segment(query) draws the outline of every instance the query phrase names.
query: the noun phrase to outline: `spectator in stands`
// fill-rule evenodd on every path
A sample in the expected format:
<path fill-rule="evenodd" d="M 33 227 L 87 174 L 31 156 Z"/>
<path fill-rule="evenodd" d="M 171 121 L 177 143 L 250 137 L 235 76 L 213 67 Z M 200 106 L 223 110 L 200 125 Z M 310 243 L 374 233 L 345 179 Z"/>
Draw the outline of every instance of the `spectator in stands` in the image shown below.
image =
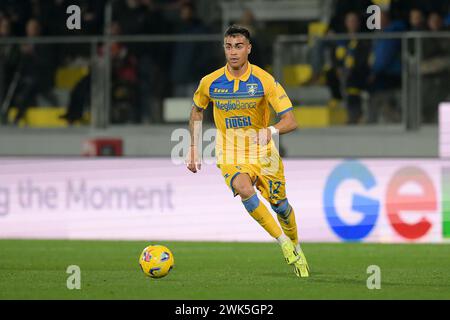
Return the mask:
<path fill-rule="evenodd" d="M 13 81 L 15 70 L 17 67 L 17 59 L 18 55 L 17 50 L 17 45 L 6 44 L 0 46 L 0 106 L 1 118 L 0 120 L 2 124 L 7 123 L 7 116 L 5 108 L 10 104 L 8 93 L 9 89 L 14 87 Z M 0 14 L 0 38 L 6 38 L 11 36 L 11 23 L 8 17 Z"/>
<path fill-rule="evenodd" d="M 0 0 L 0 15 L 6 17 L 10 20 L 11 26 L 11 35 L 22 36 L 26 33 L 24 32 L 26 23 L 30 16 L 30 8 L 29 4 L 25 1 L 9 0 Z"/>
<path fill-rule="evenodd" d="M 447 12 L 450 4 L 450 0 L 434 0 L 430 1 L 418 0 L 389 0 L 389 12 L 392 20 L 399 20 L 408 21 L 408 16 L 411 10 L 416 8 L 424 12 Z"/>
<path fill-rule="evenodd" d="M 385 120 L 389 122 L 398 122 L 401 118 L 399 98 L 399 91 L 401 84 L 401 41 L 396 39 L 378 39 L 373 42 L 371 68 L 368 83 L 370 95 L 370 102 L 367 123 L 377 123 L 381 111 Z M 385 33 L 392 32 L 405 31 L 406 27 L 404 22 L 399 20 L 391 20 L 388 12 L 382 10 L 381 17 L 381 32 Z"/>
<path fill-rule="evenodd" d="M 425 14 L 424 13 L 420 8 L 412 8 L 409 13 L 409 30 L 413 32 L 418 32 L 427 30 Z M 417 41 L 413 38 L 407 39 L 408 43 L 408 51 L 410 55 L 415 55 L 416 48 L 415 45 L 415 41 Z"/>
<path fill-rule="evenodd" d="M 446 31 L 447 31 L 447 28 L 445 28 L 443 18 L 440 12 L 431 12 L 428 16 L 427 22 L 428 30 L 433 32 Z"/>
<path fill-rule="evenodd" d="M 345 23 L 344 21 L 347 13 L 351 12 L 355 12 L 365 14 L 368 7 L 373 4 L 371 0 L 346 1 L 338 1 L 333 1 L 333 14 L 331 18 L 330 25 L 330 29 L 334 33 L 346 33 Z"/>
<path fill-rule="evenodd" d="M 142 32 L 145 16 L 144 16 L 140 0 L 125 0 L 123 1 L 116 1 L 113 10 L 113 18 L 120 26 L 123 34 L 127 35 L 134 34 L 138 34 Z"/>
<path fill-rule="evenodd" d="M 19 67 L 20 78 L 14 100 L 18 109 L 14 122 L 15 126 L 23 118 L 28 107 L 37 102 L 36 99 L 39 94 L 44 96 L 50 103 L 56 105 L 57 102 L 52 92 L 55 67 L 52 53 L 52 49 L 49 45 L 41 44 L 37 44 L 25 43 L 20 48 L 20 58 Z M 30 38 L 36 37 L 41 35 L 41 25 L 37 19 L 30 19 L 26 26 L 26 35 Z"/>
<path fill-rule="evenodd" d="M 3 102 L 6 95 L 8 89 L 12 81 L 13 76 L 15 69 L 17 66 L 17 60 L 18 54 L 16 45 L 9 44 L 7 45 L 1 45 L 0 48 L 0 102 L 4 103 Z M 0 38 L 6 38 L 11 36 L 11 22 L 6 16 L 0 19 Z"/>
<path fill-rule="evenodd" d="M 121 43 L 115 42 L 111 44 L 112 80 L 112 94 L 111 119 L 111 123 L 123 123 L 132 122 L 137 123 L 140 117 L 140 111 L 137 107 L 137 58 L 128 50 L 127 46 Z M 111 36 L 117 36 L 122 34 L 122 30 L 120 24 L 117 22 L 113 22 L 111 28 Z"/>
<path fill-rule="evenodd" d="M 111 53 L 112 75 L 111 81 L 112 85 L 112 101 L 110 119 L 112 123 L 126 123 L 130 122 L 137 123 L 140 116 L 140 111 L 137 107 L 137 59 L 128 49 L 123 43 L 112 42 L 111 47 Z M 91 93 L 91 74 L 88 74 L 80 80 L 71 92 L 69 103 L 67 111 L 61 118 L 66 119 L 69 124 L 71 124 L 82 119 L 85 107 L 89 104 Z M 122 30 L 120 25 L 116 20 L 111 24 L 110 33 L 113 36 L 118 36 L 122 34 Z M 99 55 L 103 57 L 106 46 L 99 47 Z"/>
<path fill-rule="evenodd" d="M 170 74 L 167 74 L 167 66 L 170 66 L 171 56 L 171 44 L 162 42 L 152 42 L 148 43 L 139 43 L 136 47 L 138 62 L 138 74 L 139 98 L 138 106 L 141 116 L 137 121 L 146 123 L 151 122 L 161 122 L 161 98 L 163 91 L 168 85 Z M 141 0 L 142 8 L 142 12 L 144 16 L 142 33 L 147 35 L 168 34 L 172 32 L 172 25 L 168 23 L 162 13 L 161 6 L 157 4 L 155 0 Z"/>
<path fill-rule="evenodd" d="M 5 38 L 12 36 L 11 29 L 11 23 L 9 18 L 5 16 L 6 17 L 0 17 L 0 37 Z"/>
<path fill-rule="evenodd" d="M 177 42 L 173 49 L 173 55 L 171 67 L 171 80 L 173 88 L 173 95 L 179 97 L 191 97 L 195 91 L 202 74 L 204 73 L 210 55 L 207 44 L 199 42 Z M 179 24 L 176 28 L 176 33 L 185 35 L 206 34 L 207 30 L 200 20 L 196 18 L 194 8 L 192 4 L 186 4 L 181 7 Z"/>
<path fill-rule="evenodd" d="M 449 91 L 448 91 L 450 79 L 450 42 L 448 39 L 436 38 L 423 38 L 423 47 L 421 67 L 422 83 L 423 101 L 422 115 L 425 122 L 437 122 L 437 112 L 438 104 L 448 98 Z M 437 12 L 431 12 L 428 17 L 427 22 L 429 31 L 438 32 L 444 30 L 443 17 Z"/>
<path fill-rule="evenodd" d="M 410 31 L 425 31 L 426 29 L 426 24 L 425 17 L 423 11 L 418 8 L 414 8 L 410 10 L 409 15 L 409 23 Z"/>
<path fill-rule="evenodd" d="M 333 66 L 327 74 L 327 82 L 335 98 L 345 97 L 348 114 L 348 124 L 356 124 L 361 122 L 363 113 L 362 110 L 361 91 L 365 89 L 366 85 L 366 78 L 368 71 L 369 42 L 362 40 L 351 39 L 351 40 L 338 41 L 334 53 Z M 355 12 L 348 12 L 345 18 L 345 25 L 348 35 L 352 36 L 356 33 L 360 32 L 361 28 L 360 16 Z M 345 91 L 343 95 L 341 92 L 341 88 Z"/>
<path fill-rule="evenodd" d="M 325 73 L 326 83 L 331 92 L 332 99 L 329 104 L 333 106 L 339 105 L 344 98 L 341 89 L 341 82 L 339 78 L 340 70 L 337 69 L 336 53 L 337 47 L 344 46 L 345 48 L 345 41 L 338 41 L 334 42 L 328 41 L 319 41 L 321 40 L 315 42 L 311 54 L 311 62 L 314 74 L 312 82 L 318 81 L 323 70 Z M 371 0 L 363 0 L 359 1 L 333 1 L 333 13 L 330 20 L 327 34 L 331 35 L 348 32 L 345 21 L 348 13 L 365 13 L 368 6 L 372 4 Z M 322 68 L 325 63 L 325 52 L 330 52 L 332 64 L 330 68 L 327 64 L 326 68 Z M 358 32 L 366 32 L 365 24 L 361 24 Z"/>

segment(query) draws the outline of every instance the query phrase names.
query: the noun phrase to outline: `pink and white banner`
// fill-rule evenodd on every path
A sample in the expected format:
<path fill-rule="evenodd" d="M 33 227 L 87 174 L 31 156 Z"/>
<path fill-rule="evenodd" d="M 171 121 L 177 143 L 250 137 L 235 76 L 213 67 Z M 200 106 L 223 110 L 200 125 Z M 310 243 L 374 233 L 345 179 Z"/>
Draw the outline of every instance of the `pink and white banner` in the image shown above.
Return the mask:
<path fill-rule="evenodd" d="M 202 241 L 272 241 L 261 227 L 249 216 L 238 198 L 234 198 L 215 165 L 205 165 L 198 174 L 192 174 L 183 166 L 173 165 L 169 159 L 0 159 L 0 238 L 65 239 L 124 239 Z M 348 160 L 337 159 L 333 160 L 284 160 L 288 199 L 295 210 L 301 240 L 313 242 L 364 241 L 375 242 L 442 242 L 450 238 L 450 215 L 448 203 L 450 199 L 450 161 L 401 159 L 395 160 Z"/>

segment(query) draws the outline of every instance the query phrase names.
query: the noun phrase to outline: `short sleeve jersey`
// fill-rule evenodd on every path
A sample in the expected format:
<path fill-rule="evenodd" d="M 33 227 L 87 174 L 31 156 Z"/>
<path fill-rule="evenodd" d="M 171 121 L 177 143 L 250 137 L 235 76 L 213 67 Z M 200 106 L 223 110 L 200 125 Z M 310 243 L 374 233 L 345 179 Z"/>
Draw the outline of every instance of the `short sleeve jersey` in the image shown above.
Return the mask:
<path fill-rule="evenodd" d="M 246 72 L 240 78 L 235 78 L 231 75 L 226 66 L 219 69 L 209 74 L 201 79 L 199 86 L 194 95 L 193 101 L 196 108 L 206 109 L 211 101 L 214 108 L 214 121 L 218 131 L 225 136 L 227 131 L 239 129 L 245 130 L 252 129 L 256 130 L 268 127 L 270 119 L 270 105 L 279 116 L 293 109 L 292 104 L 284 89 L 269 73 L 258 67 L 249 63 Z"/>

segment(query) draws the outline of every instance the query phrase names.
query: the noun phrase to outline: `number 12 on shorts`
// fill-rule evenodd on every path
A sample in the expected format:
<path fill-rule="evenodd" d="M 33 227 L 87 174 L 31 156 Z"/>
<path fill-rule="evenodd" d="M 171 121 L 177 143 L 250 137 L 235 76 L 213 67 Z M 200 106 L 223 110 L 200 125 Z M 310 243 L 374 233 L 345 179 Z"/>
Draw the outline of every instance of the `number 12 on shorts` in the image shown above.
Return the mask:
<path fill-rule="evenodd" d="M 269 180 L 269 185 L 270 197 L 274 197 L 275 195 L 279 193 L 279 189 L 281 185 L 281 182 L 277 181 L 273 182 L 274 181 Z"/>

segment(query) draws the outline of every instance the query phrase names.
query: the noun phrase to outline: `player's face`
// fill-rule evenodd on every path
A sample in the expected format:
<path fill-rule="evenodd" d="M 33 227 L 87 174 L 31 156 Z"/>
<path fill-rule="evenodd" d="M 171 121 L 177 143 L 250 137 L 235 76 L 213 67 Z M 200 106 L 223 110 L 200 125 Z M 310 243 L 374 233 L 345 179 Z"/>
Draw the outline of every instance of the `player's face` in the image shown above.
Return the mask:
<path fill-rule="evenodd" d="M 248 60 L 248 56 L 251 51 L 251 45 L 248 39 L 241 35 L 235 36 L 229 36 L 224 39 L 224 49 L 227 62 L 232 69 L 238 69 L 242 67 Z"/>

